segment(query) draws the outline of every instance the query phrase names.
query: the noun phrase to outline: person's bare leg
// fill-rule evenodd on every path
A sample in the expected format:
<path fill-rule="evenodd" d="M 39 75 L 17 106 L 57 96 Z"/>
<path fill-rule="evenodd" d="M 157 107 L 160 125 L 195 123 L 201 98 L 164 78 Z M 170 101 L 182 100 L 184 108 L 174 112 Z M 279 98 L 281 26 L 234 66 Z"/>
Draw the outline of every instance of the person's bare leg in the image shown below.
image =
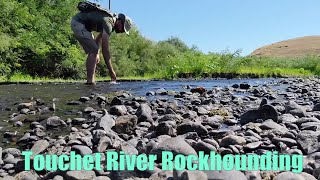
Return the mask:
<path fill-rule="evenodd" d="M 87 83 L 90 84 L 94 84 L 95 82 L 95 72 L 97 60 L 97 54 L 95 53 L 89 53 L 87 59 L 86 63 L 87 77 Z"/>

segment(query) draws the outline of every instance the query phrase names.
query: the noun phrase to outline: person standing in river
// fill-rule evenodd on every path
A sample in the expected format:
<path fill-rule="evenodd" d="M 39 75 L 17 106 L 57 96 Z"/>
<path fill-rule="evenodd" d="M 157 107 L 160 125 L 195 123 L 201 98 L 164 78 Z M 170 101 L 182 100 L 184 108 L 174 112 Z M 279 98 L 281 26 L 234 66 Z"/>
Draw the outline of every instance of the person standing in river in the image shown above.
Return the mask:
<path fill-rule="evenodd" d="M 86 12 L 81 12 L 81 11 L 72 17 L 71 26 L 72 31 L 87 55 L 86 63 L 87 79 L 86 84 L 95 84 L 95 75 L 96 65 L 100 60 L 99 55 L 100 45 L 101 43 L 103 57 L 107 66 L 111 80 L 111 82 L 115 83 L 117 79 L 116 74 L 112 66 L 111 61 L 111 57 L 109 49 L 109 40 L 110 36 L 113 31 L 117 33 L 125 33 L 129 36 L 129 31 L 132 26 L 132 20 L 127 16 L 121 13 L 112 15 L 109 13 L 97 10 Z M 94 31 L 99 33 L 95 38 L 92 32 Z"/>

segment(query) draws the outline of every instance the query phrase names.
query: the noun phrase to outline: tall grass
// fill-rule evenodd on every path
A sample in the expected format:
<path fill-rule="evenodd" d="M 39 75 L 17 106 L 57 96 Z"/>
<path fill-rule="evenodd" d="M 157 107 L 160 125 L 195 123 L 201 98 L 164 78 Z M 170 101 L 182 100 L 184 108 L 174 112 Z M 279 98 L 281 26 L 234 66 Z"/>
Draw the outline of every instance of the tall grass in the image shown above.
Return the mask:
<path fill-rule="evenodd" d="M 298 58 L 287 58 L 281 57 L 277 58 L 263 57 L 242 57 L 237 53 L 213 54 L 204 55 L 198 54 L 193 54 L 191 53 L 172 61 L 172 63 L 165 68 L 160 70 L 156 74 L 157 77 L 168 78 L 176 78 L 182 74 L 191 74 L 196 77 L 211 74 L 228 73 L 236 75 L 254 74 L 260 77 L 281 76 L 316 76 L 320 75 L 320 58 L 316 56 L 309 56 Z"/>
<path fill-rule="evenodd" d="M 146 71 L 144 75 L 128 76 L 121 76 L 117 78 L 120 80 L 139 80 L 162 79 L 175 79 L 181 77 L 192 77 L 197 78 L 206 77 L 223 73 L 228 73 L 235 76 L 240 75 L 245 76 L 250 74 L 259 77 L 269 77 L 298 76 L 302 77 L 311 76 L 316 76 L 320 75 L 320 58 L 317 56 L 309 56 L 298 58 L 288 58 L 280 57 L 282 58 L 259 57 L 241 57 L 238 52 L 232 53 L 211 53 L 205 54 L 198 52 L 187 52 L 178 54 L 178 55 L 169 57 L 162 61 L 162 64 L 154 64 L 150 63 L 149 66 L 153 67 L 153 71 Z M 0 77 L 0 81 L 19 82 L 19 81 L 38 82 L 74 82 L 85 81 L 85 79 L 54 79 L 43 77 L 34 77 L 18 72 L 8 77 Z M 97 81 L 107 81 L 111 79 L 108 77 L 97 77 Z M 128 70 L 130 70 L 131 66 L 127 66 Z"/>

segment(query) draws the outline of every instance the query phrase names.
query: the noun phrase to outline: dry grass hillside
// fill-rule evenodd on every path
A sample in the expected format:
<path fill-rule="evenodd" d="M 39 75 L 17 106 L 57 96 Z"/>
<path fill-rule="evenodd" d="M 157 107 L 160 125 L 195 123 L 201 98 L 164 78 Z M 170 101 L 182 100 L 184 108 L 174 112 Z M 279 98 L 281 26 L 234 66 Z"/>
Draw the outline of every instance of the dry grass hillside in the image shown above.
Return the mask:
<path fill-rule="evenodd" d="M 257 49 L 250 54 L 250 56 L 274 57 L 287 57 L 298 58 L 310 55 L 320 55 L 320 36 L 304 36 L 306 37 L 301 37 L 282 41 L 261 47 Z"/>

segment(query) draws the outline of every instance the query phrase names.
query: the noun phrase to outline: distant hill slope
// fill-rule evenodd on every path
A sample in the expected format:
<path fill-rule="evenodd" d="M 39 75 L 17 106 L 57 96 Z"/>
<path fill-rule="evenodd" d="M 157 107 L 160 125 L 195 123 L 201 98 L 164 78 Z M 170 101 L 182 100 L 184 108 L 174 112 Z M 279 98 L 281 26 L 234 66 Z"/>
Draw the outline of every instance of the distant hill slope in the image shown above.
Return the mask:
<path fill-rule="evenodd" d="M 261 47 L 252 52 L 249 56 L 254 56 L 273 57 L 291 57 L 296 58 L 305 56 L 310 55 L 320 55 L 320 36 L 304 36 L 306 37 L 301 37 L 282 41 Z"/>

